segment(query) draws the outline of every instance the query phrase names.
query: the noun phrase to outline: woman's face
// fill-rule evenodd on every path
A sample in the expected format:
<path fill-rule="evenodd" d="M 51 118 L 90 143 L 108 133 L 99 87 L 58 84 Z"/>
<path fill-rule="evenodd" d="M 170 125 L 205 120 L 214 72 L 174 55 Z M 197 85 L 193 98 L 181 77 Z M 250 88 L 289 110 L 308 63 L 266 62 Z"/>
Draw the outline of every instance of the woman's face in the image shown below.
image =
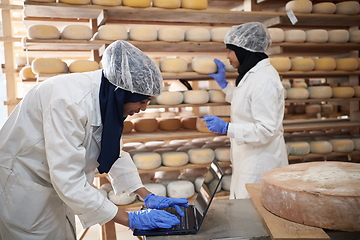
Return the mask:
<path fill-rule="evenodd" d="M 124 104 L 124 117 L 126 117 L 129 115 L 131 116 L 135 114 L 135 113 L 139 113 L 141 109 L 141 111 L 145 111 L 147 107 L 148 104 L 153 97 L 148 97 L 150 98 L 137 102 L 131 102 Z"/>
<path fill-rule="evenodd" d="M 231 66 L 237 69 L 240 65 L 240 62 L 239 62 L 237 57 L 234 51 L 230 50 L 231 49 L 226 49 L 226 57 L 229 61 Z"/>

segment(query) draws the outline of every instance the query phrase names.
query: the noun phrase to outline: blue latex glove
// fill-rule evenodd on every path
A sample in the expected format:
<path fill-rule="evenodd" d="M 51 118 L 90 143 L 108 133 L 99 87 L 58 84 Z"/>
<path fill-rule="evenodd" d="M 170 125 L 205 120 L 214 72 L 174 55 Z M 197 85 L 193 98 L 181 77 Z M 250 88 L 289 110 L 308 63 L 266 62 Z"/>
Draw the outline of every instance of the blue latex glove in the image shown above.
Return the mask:
<path fill-rule="evenodd" d="M 203 117 L 203 121 L 207 122 L 206 123 L 207 128 L 211 131 L 217 133 L 225 134 L 227 131 L 228 125 L 229 123 L 218 117 L 211 115 L 206 115 Z"/>
<path fill-rule="evenodd" d="M 141 210 L 134 212 L 129 212 L 128 214 L 130 229 L 139 229 L 148 230 L 156 228 L 170 228 L 174 225 L 180 223 L 179 219 L 174 215 L 167 212 L 163 210 L 147 209 L 145 210 Z"/>
<path fill-rule="evenodd" d="M 184 216 L 184 213 L 180 207 L 180 206 L 187 207 L 188 207 L 188 200 L 185 198 L 172 198 L 161 196 L 157 196 L 157 195 L 150 193 L 152 194 L 148 194 L 144 200 L 144 205 L 148 208 L 159 209 L 163 209 L 169 207 L 174 207 L 179 214 L 180 216 Z"/>
<path fill-rule="evenodd" d="M 223 89 L 224 88 L 228 85 L 228 82 L 226 81 L 225 72 L 225 66 L 220 60 L 216 59 L 214 59 L 215 64 L 216 63 L 218 70 L 219 71 L 215 74 L 209 74 L 209 76 L 213 77 L 221 88 Z"/>

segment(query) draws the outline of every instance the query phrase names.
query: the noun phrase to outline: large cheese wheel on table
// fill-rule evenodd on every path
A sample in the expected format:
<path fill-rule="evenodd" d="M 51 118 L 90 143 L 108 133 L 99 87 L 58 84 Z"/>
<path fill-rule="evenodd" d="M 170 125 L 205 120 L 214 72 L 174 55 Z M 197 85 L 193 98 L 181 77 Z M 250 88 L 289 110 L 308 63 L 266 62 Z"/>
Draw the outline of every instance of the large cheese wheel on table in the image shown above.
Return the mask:
<path fill-rule="evenodd" d="M 261 197 L 263 206 L 269 211 L 280 217 L 302 224 L 328 229 L 344 231 L 360 231 L 360 226 L 359 222 L 360 216 L 360 164 L 356 163 L 342 162 L 316 162 L 293 164 L 286 166 L 273 169 L 264 173 L 261 179 Z"/>

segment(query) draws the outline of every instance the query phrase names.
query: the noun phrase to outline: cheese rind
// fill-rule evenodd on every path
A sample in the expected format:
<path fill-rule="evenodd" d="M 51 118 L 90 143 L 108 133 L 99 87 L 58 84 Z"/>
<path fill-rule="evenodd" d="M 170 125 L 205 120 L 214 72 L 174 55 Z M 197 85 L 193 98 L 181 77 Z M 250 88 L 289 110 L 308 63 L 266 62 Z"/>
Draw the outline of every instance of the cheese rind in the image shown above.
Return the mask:
<path fill-rule="evenodd" d="M 88 26 L 77 24 L 70 24 L 72 25 L 67 25 L 62 28 L 61 33 L 61 38 L 64 39 L 83 40 L 89 40 L 92 38 L 93 34 L 92 29 Z"/>
<path fill-rule="evenodd" d="M 193 57 L 191 64 L 193 70 L 198 73 L 203 74 L 207 74 L 216 73 L 218 69 L 216 63 L 214 62 L 214 58 L 205 56 L 198 56 L 194 58 Z"/>
<path fill-rule="evenodd" d="M 352 98 L 354 96 L 355 92 L 354 88 L 352 87 L 333 87 L 332 90 L 333 92 L 332 97 L 335 98 Z"/>
<path fill-rule="evenodd" d="M 309 91 L 305 88 L 290 88 L 288 89 L 287 90 L 287 99 L 295 99 L 293 100 L 308 99 L 309 97 Z"/>
<path fill-rule="evenodd" d="M 120 6 L 122 4 L 122 0 L 91 0 L 92 4 L 96 5 L 111 6 Z"/>
<path fill-rule="evenodd" d="M 134 163 L 138 169 L 143 170 L 148 170 L 155 169 L 161 166 L 162 161 L 161 160 L 161 155 L 157 153 L 153 152 L 142 152 L 138 153 L 137 153 L 132 156 Z"/>
<path fill-rule="evenodd" d="M 286 3 L 285 8 L 286 11 L 290 11 L 291 10 L 295 13 L 311 13 L 312 9 L 312 2 L 307 0 L 300 0 L 302 1 L 297 0 L 293 0 Z"/>
<path fill-rule="evenodd" d="M 210 163 L 214 160 L 215 156 L 214 152 L 212 149 L 206 148 L 193 148 L 188 151 L 189 158 L 189 162 L 195 164 L 206 164 Z"/>
<path fill-rule="evenodd" d="M 183 102 L 184 98 L 184 97 L 182 92 L 167 92 L 165 91 L 160 94 L 161 95 L 156 96 L 156 100 L 158 104 L 163 105 L 177 105 Z"/>
<path fill-rule="evenodd" d="M 186 165 L 189 161 L 189 157 L 187 153 L 183 152 L 167 152 L 162 154 L 162 163 L 164 166 L 173 167 L 177 167 Z"/>
<path fill-rule="evenodd" d="M 153 0 L 153 5 L 152 5 L 153 7 L 168 8 L 170 9 L 179 8 L 181 7 L 181 0 Z"/>
<path fill-rule="evenodd" d="M 150 7 L 151 5 L 151 0 L 123 0 L 123 6 L 138 7 Z"/>
<path fill-rule="evenodd" d="M 210 30 L 211 40 L 213 42 L 221 42 L 223 43 L 225 35 L 228 31 L 231 28 L 227 27 L 216 27 L 218 28 L 214 28 Z"/>
<path fill-rule="evenodd" d="M 76 60 L 71 63 L 70 62 L 69 68 L 69 72 L 74 73 L 85 72 L 94 71 L 99 69 L 99 65 L 96 61 L 88 60 Z"/>
<path fill-rule="evenodd" d="M 134 129 L 138 132 L 153 132 L 157 130 L 158 128 L 158 121 L 154 118 L 134 118 L 136 119 L 132 120 Z"/>
<path fill-rule="evenodd" d="M 128 34 L 127 30 L 124 26 L 116 24 L 110 24 L 106 25 L 103 25 L 98 28 L 98 39 L 101 40 L 108 40 L 112 41 L 119 40 L 125 40 L 128 38 Z"/>
<path fill-rule="evenodd" d="M 159 128 L 164 131 L 174 131 L 179 130 L 181 126 L 181 122 L 180 119 L 176 118 L 159 118 L 158 120 Z"/>
<path fill-rule="evenodd" d="M 208 1 L 206 0 L 181 0 L 181 8 L 194 9 L 200 10 L 202 9 L 206 9 L 208 6 Z"/>
<path fill-rule="evenodd" d="M 272 57 L 274 58 L 270 58 L 270 62 L 273 67 L 278 71 L 281 72 L 285 72 L 290 70 L 291 68 L 291 61 L 289 57 Z"/>
<path fill-rule="evenodd" d="M 195 188 L 193 183 L 189 181 L 185 180 L 179 180 L 177 181 L 173 181 L 168 184 L 166 188 L 167 188 L 167 194 L 169 197 L 178 198 L 187 198 L 192 197 L 195 193 Z"/>
<path fill-rule="evenodd" d="M 185 59 L 177 57 L 178 58 L 165 58 L 160 61 L 160 68 L 161 72 L 170 72 L 175 73 L 186 72 L 187 70 L 187 63 Z"/>
<path fill-rule="evenodd" d="M 310 151 L 311 153 L 322 154 L 326 154 L 331 153 L 333 149 L 332 144 L 328 141 L 312 141 L 310 142 L 309 143 L 310 147 Z"/>
<path fill-rule="evenodd" d="M 327 14 L 331 14 L 335 13 L 336 9 L 336 5 L 334 3 L 330 2 L 321 2 L 323 3 L 318 3 L 313 5 L 312 12 L 314 13 Z"/>
<path fill-rule="evenodd" d="M 185 32 L 185 41 L 204 42 L 209 42 L 211 39 L 211 34 L 209 29 L 202 27 L 189 27 Z"/>
<path fill-rule="evenodd" d="M 39 24 L 35 24 L 30 26 L 27 28 L 27 37 L 30 39 L 59 39 L 60 37 L 60 32 L 58 28 L 54 26 L 50 25 Z"/>
<path fill-rule="evenodd" d="M 129 33 L 129 37 L 131 40 L 138 41 L 157 41 L 158 35 L 157 29 L 155 27 L 144 25 L 139 25 L 131 28 L 130 27 Z"/>
<path fill-rule="evenodd" d="M 57 73 L 62 73 L 64 70 L 64 63 L 61 59 L 57 58 L 37 58 L 33 60 L 31 64 L 32 70 L 35 74 L 46 73 L 50 74 Z"/>
<path fill-rule="evenodd" d="M 351 30 L 353 31 L 349 31 L 350 36 L 349 38 L 349 42 L 360 43 L 360 30 Z"/>
<path fill-rule="evenodd" d="M 204 90 L 189 90 L 183 92 L 184 99 L 184 103 L 191 104 L 203 104 L 209 102 L 209 95 L 208 91 Z"/>
<path fill-rule="evenodd" d="M 359 65 L 359 63 L 356 58 L 339 58 L 341 59 L 336 59 L 336 70 L 349 71 L 354 71 L 358 69 Z"/>
<path fill-rule="evenodd" d="M 332 96 L 332 88 L 329 86 L 310 86 L 312 87 L 308 87 L 309 94 L 309 98 L 312 99 L 324 99 L 331 98 Z"/>
<path fill-rule="evenodd" d="M 314 70 L 315 64 L 314 60 L 311 58 L 296 58 L 291 60 L 291 70 L 294 71 L 310 71 Z"/>
<path fill-rule="evenodd" d="M 326 43 L 328 40 L 328 31 L 324 29 L 311 29 L 306 31 L 306 42 L 321 43 Z"/>
<path fill-rule="evenodd" d="M 336 69 L 336 60 L 333 58 L 325 57 L 321 57 L 323 58 L 314 59 L 315 67 L 314 65 L 314 70 L 319 71 L 332 71 Z"/>
<path fill-rule="evenodd" d="M 344 43 L 348 42 L 350 38 L 350 34 L 348 30 L 342 29 L 335 29 L 331 30 L 328 30 L 328 42 L 331 43 Z"/>
<path fill-rule="evenodd" d="M 185 32 L 182 28 L 178 27 L 163 27 L 159 29 L 158 30 L 158 39 L 159 41 L 174 42 L 180 42 L 185 40 Z"/>
<path fill-rule="evenodd" d="M 336 12 L 334 13 L 339 14 L 354 15 L 358 14 L 360 10 L 360 6 L 359 2 L 355 1 L 343 1 L 345 2 L 340 2 L 336 4 Z"/>
<path fill-rule="evenodd" d="M 306 34 L 304 30 L 297 29 L 294 29 L 290 30 L 286 30 L 284 31 L 285 35 L 284 42 L 302 43 L 306 41 Z"/>
<path fill-rule="evenodd" d="M 268 31 L 270 35 L 270 37 L 273 43 L 279 43 L 284 41 L 285 39 L 285 34 L 283 29 L 279 28 L 268 28 Z"/>

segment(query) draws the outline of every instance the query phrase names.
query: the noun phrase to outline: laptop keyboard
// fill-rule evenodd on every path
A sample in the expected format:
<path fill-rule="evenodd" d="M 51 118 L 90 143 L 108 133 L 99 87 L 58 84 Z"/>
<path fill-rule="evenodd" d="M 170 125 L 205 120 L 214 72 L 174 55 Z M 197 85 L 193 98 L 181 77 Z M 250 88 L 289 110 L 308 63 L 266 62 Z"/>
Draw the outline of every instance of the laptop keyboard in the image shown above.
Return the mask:
<path fill-rule="evenodd" d="M 180 220 L 180 223 L 176 225 L 173 225 L 172 230 L 178 230 L 189 229 L 189 221 L 188 216 L 189 216 L 188 212 L 191 211 L 193 211 L 193 208 L 189 207 L 188 208 L 182 207 L 180 208 L 184 211 L 184 215 L 183 217 L 179 215 L 175 209 L 176 208 L 171 207 L 166 209 L 165 210 L 174 215 Z"/>

